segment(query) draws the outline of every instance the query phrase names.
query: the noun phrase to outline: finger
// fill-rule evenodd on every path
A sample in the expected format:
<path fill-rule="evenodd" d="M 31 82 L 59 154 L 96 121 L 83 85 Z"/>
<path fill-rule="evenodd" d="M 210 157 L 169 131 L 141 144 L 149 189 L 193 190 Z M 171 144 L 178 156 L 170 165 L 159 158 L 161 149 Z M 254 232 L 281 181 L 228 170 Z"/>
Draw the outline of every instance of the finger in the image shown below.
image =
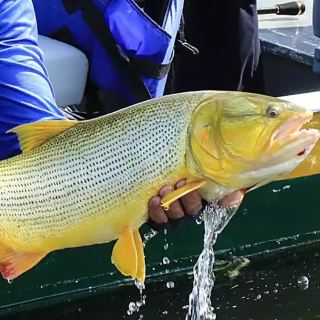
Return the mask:
<path fill-rule="evenodd" d="M 152 197 L 149 201 L 149 214 L 151 219 L 158 224 L 166 223 L 168 222 L 168 218 L 162 206 L 161 205 L 161 198 L 158 196 L 154 196 L 156 197 Z"/>
<path fill-rule="evenodd" d="M 179 219 L 183 217 L 184 216 L 184 212 L 181 204 L 179 200 L 175 200 L 170 206 L 168 211 L 166 211 L 167 216 L 171 219 Z M 160 191 L 160 197 L 162 198 L 173 191 L 175 187 L 171 186 L 164 186 Z"/>
<path fill-rule="evenodd" d="M 187 194 L 180 199 L 182 205 L 184 209 L 185 214 L 190 215 L 195 215 L 199 213 L 202 208 L 202 200 L 198 192 L 198 191 L 195 190 Z M 177 188 L 181 188 L 182 187 L 186 184 L 186 180 L 182 180 L 177 183 Z"/>
<path fill-rule="evenodd" d="M 221 199 L 218 203 L 221 207 L 230 207 L 234 206 L 238 208 L 241 204 L 243 200 L 245 194 L 243 191 L 239 190 L 240 191 L 236 191 L 228 195 Z"/>

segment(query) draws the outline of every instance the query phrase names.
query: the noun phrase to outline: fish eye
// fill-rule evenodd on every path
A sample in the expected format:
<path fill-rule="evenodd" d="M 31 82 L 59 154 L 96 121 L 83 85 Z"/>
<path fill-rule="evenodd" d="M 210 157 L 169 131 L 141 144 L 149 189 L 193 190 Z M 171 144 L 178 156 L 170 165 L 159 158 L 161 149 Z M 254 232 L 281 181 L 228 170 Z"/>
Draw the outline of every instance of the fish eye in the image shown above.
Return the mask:
<path fill-rule="evenodd" d="M 271 118 L 275 118 L 278 117 L 279 111 L 279 110 L 276 106 L 270 105 L 269 105 L 266 110 L 266 115 Z"/>

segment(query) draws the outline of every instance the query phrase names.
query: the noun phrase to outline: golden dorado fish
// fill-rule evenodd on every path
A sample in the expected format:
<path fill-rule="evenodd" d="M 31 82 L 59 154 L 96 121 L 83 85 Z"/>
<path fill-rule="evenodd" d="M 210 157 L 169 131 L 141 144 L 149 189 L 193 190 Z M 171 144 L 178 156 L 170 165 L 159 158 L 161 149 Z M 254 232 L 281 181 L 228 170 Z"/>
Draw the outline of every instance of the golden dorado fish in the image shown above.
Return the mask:
<path fill-rule="evenodd" d="M 145 263 L 143 247 L 138 228 L 148 220 L 148 201 L 165 185 L 174 185 L 178 180 L 186 179 L 186 185 L 163 198 L 163 205 L 166 209 L 172 202 L 188 192 L 198 189 L 202 198 L 208 201 L 217 200 L 237 190 L 257 188 L 290 172 L 306 158 L 319 138 L 319 131 L 312 129 L 299 131 L 302 125 L 312 118 L 312 113 L 300 107 L 278 99 L 254 94 L 231 92 L 204 91 L 171 95 L 144 102 L 96 119 L 81 122 L 73 121 L 45 121 L 22 125 L 10 130 L 7 134 L 17 134 L 23 154 L 0 162 L 0 270 L 4 279 L 14 279 L 34 266 L 50 252 L 66 248 L 93 245 L 117 240 L 112 251 L 112 261 L 122 274 L 145 282 Z"/>

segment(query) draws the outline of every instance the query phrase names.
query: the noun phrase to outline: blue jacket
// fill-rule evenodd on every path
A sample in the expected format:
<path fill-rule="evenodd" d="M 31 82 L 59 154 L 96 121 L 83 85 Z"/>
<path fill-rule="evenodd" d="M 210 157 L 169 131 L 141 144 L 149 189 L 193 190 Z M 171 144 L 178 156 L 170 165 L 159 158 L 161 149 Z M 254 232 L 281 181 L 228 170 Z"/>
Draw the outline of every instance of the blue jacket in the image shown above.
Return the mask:
<path fill-rule="evenodd" d="M 33 0 L 38 26 L 39 34 L 60 40 L 75 46 L 85 53 L 89 61 L 89 78 L 98 88 L 116 95 L 124 100 L 126 105 L 131 105 L 148 99 L 162 96 L 173 56 L 175 39 L 179 28 L 184 0 L 172 0 L 168 2 L 167 11 L 160 27 L 132 0 Z"/>
<path fill-rule="evenodd" d="M 31 0 L 0 0 L 0 114 L 0 160 L 19 154 L 21 150 L 15 133 L 6 134 L 6 131 L 18 125 L 46 119 L 65 119 L 62 113 L 55 103 L 53 90 L 43 63 L 43 57 L 37 43 L 37 30 L 35 16 L 33 6 Z"/>

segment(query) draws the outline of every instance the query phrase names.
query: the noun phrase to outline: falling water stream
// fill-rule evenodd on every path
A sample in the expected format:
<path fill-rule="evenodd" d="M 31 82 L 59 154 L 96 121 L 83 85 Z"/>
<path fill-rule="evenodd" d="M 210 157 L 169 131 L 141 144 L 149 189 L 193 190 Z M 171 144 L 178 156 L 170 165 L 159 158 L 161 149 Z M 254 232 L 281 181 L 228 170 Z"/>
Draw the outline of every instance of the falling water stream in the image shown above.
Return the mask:
<path fill-rule="evenodd" d="M 211 305 L 211 293 L 214 285 L 215 277 L 213 271 L 213 267 L 215 259 L 214 248 L 213 248 L 218 236 L 235 213 L 237 208 L 220 208 L 217 204 L 212 202 L 205 207 L 197 220 L 197 224 L 204 223 L 204 244 L 203 249 L 193 269 L 194 277 L 193 288 L 189 298 L 189 305 L 188 312 L 186 316 L 186 320 L 215 320 L 216 316 L 214 312 L 214 309 Z M 146 296 L 143 295 L 144 285 L 138 281 L 134 282 L 140 293 L 140 300 L 135 302 L 130 302 L 128 307 L 127 314 L 131 315 L 136 312 L 139 312 L 140 308 L 145 305 Z M 157 232 L 153 231 L 145 235 L 143 245 L 145 246 L 147 242 L 156 236 Z M 167 288 L 174 288 L 174 282 L 167 282 Z M 169 264 L 170 262 L 166 256 L 163 260 L 163 264 Z M 167 244 L 166 242 L 163 249 L 167 250 Z"/>
<path fill-rule="evenodd" d="M 194 276 L 193 287 L 192 291 L 189 297 L 189 305 L 188 312 L 186 316 L 186 320 L 212 320 L 216 319 L 216 314 L 214 313 L 214 309 L 211 305 L 211 294 L 214 284 L 215 278 L 213 270 L 214 260 L 215 262 L 214 246 L 218 236 L 235 213 L 237 209 L 233 208 L 220 208 L 216 203 L 212 203 L 206 207 L 201 214 L 201 219 L 204 223 L 204 227 L 205 231 L 204 236 L 204 244 L 203 249 L 193 269 Z"/>

